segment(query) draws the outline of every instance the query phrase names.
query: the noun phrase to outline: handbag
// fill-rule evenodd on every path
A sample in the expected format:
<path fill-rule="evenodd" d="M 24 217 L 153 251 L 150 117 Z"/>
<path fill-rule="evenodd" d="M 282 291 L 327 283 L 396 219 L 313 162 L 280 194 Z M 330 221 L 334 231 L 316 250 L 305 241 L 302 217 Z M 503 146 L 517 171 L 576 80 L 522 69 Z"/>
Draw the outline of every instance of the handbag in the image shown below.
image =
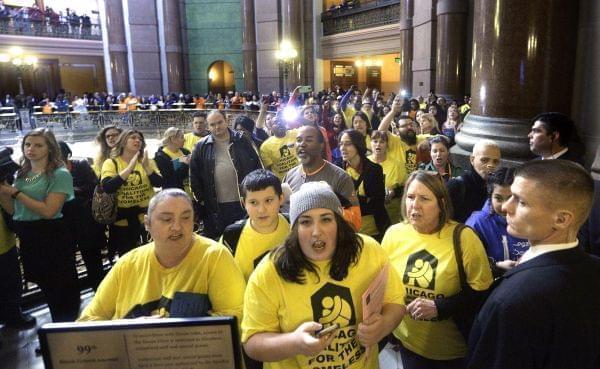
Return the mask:
<path fill-rule="evenodd" d="M 91 207 L 93 219 L 100 224 L 113 224 L 117 218 L 117 193 L 108 193 L 104 191 L 101 183 L 99 183 L 94 190 Z M 118 173 L 118 167 L 115 159 L 110 159 L 112 160 L 116 170 Z"/>

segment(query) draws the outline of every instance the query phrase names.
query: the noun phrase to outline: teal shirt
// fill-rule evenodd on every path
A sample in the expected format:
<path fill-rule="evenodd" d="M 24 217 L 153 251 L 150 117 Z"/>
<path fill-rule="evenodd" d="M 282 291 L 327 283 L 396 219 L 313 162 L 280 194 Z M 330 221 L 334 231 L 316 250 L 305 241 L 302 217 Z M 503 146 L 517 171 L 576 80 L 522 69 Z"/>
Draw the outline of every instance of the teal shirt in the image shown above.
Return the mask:
<path fill-rule="evenodd" d="M 15 187 L 28 196 L 39 201 L 44 201 L 50 193 L 62 193 L 66 194 L 65 202 L 74 199 L 73 181 L 72 176 L 66 168 L 60 167 L 54 171 L 53 175 L 49 177 L 45 174 L 42 174 L 33 181 L 27 182 L 24 177 L 16 179 L 15 183 Z M 17 221 L 33 221 L 43 219 L 42 216 L 33 212 L 24 206 L 19 200 L 14 200 L 14 210 L 13 219 Z M 62 218 L 62 213 L 60 209 L 51 219 Z M 31 179 L 35 175 L 30 171 L 26 177 Z"/>

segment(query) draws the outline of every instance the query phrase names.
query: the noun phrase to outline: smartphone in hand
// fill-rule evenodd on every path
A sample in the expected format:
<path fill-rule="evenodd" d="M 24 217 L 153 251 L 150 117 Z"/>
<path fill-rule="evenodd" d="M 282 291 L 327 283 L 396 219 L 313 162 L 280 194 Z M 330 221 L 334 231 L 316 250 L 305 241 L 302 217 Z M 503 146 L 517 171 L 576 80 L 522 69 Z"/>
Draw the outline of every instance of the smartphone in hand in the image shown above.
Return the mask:
<path fill-rule="evenodd" d="M 334 324 L 330 326 L 315 332 L 315 336 L 318 338 L 320 338 L 329 334 L 330 333 L 337 331 L 340 327 L 341 326 L 337 323 Z"/>

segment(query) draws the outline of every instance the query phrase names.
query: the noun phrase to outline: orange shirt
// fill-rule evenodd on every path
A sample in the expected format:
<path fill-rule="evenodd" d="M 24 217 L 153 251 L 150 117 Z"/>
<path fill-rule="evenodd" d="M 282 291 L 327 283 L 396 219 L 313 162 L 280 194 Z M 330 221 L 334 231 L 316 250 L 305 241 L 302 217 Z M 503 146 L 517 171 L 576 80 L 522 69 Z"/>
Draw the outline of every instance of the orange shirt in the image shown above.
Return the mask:
<path fill-rule="evenodd" d="M 194 98 L 194 102 L 196 106 L 196 109 L 205 109 L 205 99 L 202 97 L 201 97 L 196 98 L 198 99 Z"/>

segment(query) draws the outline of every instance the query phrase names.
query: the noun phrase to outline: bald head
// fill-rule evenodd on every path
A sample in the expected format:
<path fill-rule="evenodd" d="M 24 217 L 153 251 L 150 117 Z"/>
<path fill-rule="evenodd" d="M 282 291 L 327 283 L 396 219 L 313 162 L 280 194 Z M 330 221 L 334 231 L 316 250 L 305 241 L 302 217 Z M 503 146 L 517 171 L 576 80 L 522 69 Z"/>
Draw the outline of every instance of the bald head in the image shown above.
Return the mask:
<path fill-rule="evenodd" d="M 478 141 L 474 146 L 470 157 L 470 161 L 473 168 L 482 179 L 487 180 L 488 176 L 497 168 L 500 163 L 501 155 L 499 146 L 495 141 L 486 139 Z"/>

